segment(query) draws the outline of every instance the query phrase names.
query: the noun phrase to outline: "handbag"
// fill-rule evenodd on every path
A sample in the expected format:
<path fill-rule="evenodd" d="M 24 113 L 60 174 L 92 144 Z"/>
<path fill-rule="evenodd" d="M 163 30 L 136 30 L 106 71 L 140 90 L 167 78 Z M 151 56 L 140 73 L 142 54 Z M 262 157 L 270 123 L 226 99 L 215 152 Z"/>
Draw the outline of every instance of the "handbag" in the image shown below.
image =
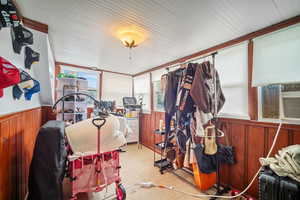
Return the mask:
<path fill-rule="evenodd" d="M 226 145 L 218 144 L 218 151 L 217 155 L 219 163 L 234 164 L 235 162 L 235 154 L 234 147 L 232 146 L 230 146 L 227 134 L 224 134 L 225 140 Z M 224 129 L 224 125 L 222 128 Z M 226 130 L 226 127 L 225 128 Z"/>
<path fill-rule="evenodd" d="M 205 154 L 204 150 L 205 148 L 203 144 L 197 144 L 194 149 L 195 155 L 198 165 L 198 167 L 202 173 L 204 173 L 208 174 L 214 172 L 216 172 L 217 168 L 217 154 L 211 155 Z"/>
<path fill-rule="evenodd" d="M 217 157 L 216 155 L 218 151 L 218 147 L 216 143 L 216 141 L 215 126 L 211 125 L 213 126 L 208 126 L 205 130 L 205 134 L 203 139 L 201 143 L 196 145 L 194 149 L 199 169 L 203 173 L 210 174 L 208 173 L 216 172 L 217 168 Z M 209 130 L 212 129 L 211 135 L 209 135 Z"/>
<path fill-rule="evenodd" d="M 19 83 L 20 81 L 20 73 L 17 67 L 16 67 L 8 61 L 2 57 L 0 57 L 0 97 L 4 96 L 3 95 L 3 89 L 7 87 L 12 86 Z"/>
<path fill-rule="evenodd" d="M 216 142 L 216 133 L 215 126 L 209 126 L 205 128 L 204 135 L 204 151 L 206 155 L 213 155 L 217 153 L 218 149 Z M 208 131 L 211 130 L 213 131 Z"/>

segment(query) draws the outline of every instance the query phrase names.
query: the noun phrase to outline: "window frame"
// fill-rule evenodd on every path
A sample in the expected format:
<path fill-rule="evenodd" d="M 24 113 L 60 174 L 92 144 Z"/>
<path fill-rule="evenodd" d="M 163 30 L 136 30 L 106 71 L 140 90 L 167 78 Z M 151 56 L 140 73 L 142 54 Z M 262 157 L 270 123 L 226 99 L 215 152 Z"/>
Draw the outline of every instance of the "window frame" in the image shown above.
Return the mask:
<path fill-rule="evenodd" d="M 153 93 L 152 100 L 153 98 L 152 102 L 153 100 L 153 111 L 156 112 L 165 112 L 164 106 L 163 104 L 163 108 L 159 109 L 155 106 L 157 105 L 156 103 L 155 96 L 156 98 L 155 89 L 155 85 L 154 87 L 155 82 L 159 82 L 161 85 L 161 81 L 159 80 L 154 80 L 156 81 L 152 81 L 151 85 L 152 83 Z M 165 92 L 161 91 L 163 97 L 164 99 L 164 93 Z"/>
<path fill-rule="evenodd" d="M 90 74 L 95 74 L 97 78 L 96 89 L 97 96 L 96 99 L 100 99 L 101 95 L 102 86 L 100 85 L 101 83 L 101 76 L 102 72 L 86 69 L 81 68 L 77 67 L 62 65 L 60 65 L 60 73 L 62 73 L 66 70 L 77 72 L 84 72 Z M 94 107 L 94 105 L 92 104 L 88 104 L 88 108 Z M 93 89 L 88 88 L 87 91 L 92 91 Z"/>
<path fill-rule="evenodd" d="M 250 114 L 249 101 L 250 96 L 249 91 L 249 54 L 251 51 L 251 49 L 249 49 L 250 42 L 248 41 L 244 41 L 240 43 L 238 43 L 238 44 L 221 49 L 219 53 L 222 54 L 222 51 L 225 51 L 225 56 L 228 52 L 237 50 L 233 48 L 238 48 L 240 51 L 241 49 L 245 50 L 244 54 L 242 56 L 244 55 L 246 59 L 244 62 L 245 66 L 239 66 L 241 67 L 245 67 L 246 77 L 246 78 L 245 82 L 224 83 L 222 81 L 220 70 L 221 65 L 218 64 L 218 56 L 217 54 L 215 58 L 216 68 L 220 77 L 221 87 L 226 100 L 225 105 L 228 100 L 226 99 L 226 95 L 224 92 L 225 89 L 232 89 L 239 88 L 245 91 L 246 95 L 247 95 L 246 100 L 247 98 L 247 112 L 244 114 L 226 112 L 222 112 L 222 108 L 220 111 L 217 117 L 226 118 L 241 119 L 246 120 L 250 120 L 251 118 Z"/>
<path fill-rule="evenodd" d="M 258 94 L 257 99 L 258 97 L 258 120 L 256 121 L 263 122 L 276 123 L 280 123 L 280 121 L 285 122 L 283 123 L 289 124 L 300 125 L 300 118 L 299 120 L 291 119 L 284 119 L 282 118 L 283 116 L 282 98 L 281 90 L 280 88 L 279 95 L 279 117 L 278 119 L 272 118 L 264 118 L 263 115 L 263 111 L 262 94 L 262 89 L 261 87 L 257 87 Z M 282 119 L 280 120 L 281 117 Z"/>
<path fill-rule="evenodd" d="M 138 81 L 139 80 L 138 78 L 139 76 L 137 76 L 133 77 L 133 88 L 134 92 L 133 95 L 137 100 L 138 102 L 138 98 L 137 98 L 139 94 L 146 94 L 147 97 L 148 95 L 148 104 L 144 104 L 148 106 L 147 107 L 146 109 L 142 107 L 141 113 L 147 114 L 151 114 L 152 112 L 152 106 L 153 90 L 151 80 L 151 73 L 145 73 L 147 74 L 142 74 L 141 76 L 145 76 L 146 80 L 146 82 L 147 80 L 149 85 L 146 85 L 148 90 L 148 91 L 140 93 L 141 92 L 136 92 L 136 86 L 135 77 Z"/>

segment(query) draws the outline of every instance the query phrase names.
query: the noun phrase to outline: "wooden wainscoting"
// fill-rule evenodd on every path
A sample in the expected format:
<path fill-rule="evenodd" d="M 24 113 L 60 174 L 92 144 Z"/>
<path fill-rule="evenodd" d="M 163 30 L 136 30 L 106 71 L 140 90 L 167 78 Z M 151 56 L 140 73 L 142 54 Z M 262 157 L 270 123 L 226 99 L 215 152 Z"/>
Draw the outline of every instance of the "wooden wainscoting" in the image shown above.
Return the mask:
<path fill-rule="evenodd" d="M 229 119 L 222 118 L 221 120 L 223 124 L 224 130 L 228 136 L 230 144 L 234 146 L 236 153 L 236 164 L 230 166 L 228 165 L 222 165 L 221 170 L 221 179 L 222 183 L 237 189 L 242 190 L 246 187 L 260 166 L 258 159 L 261 157 L 266 156 L 272 144 L 278 124 L 270 123 L 265 123 L 247 120 Z M 158 128 L 159 122 L 160 119 L 164 119 L 164 113 L 160 112 L 152 112 L 152 114 L 141 114 L 140 121 L 141 138 L 142 144 L 153 150 L 153 131 Z M 300 144 L 300 126 L 296 125 L 283 125 L 275 147 L 272 154 L 276 153 L 280 148 L 294 144 Z M 248 194 L 258 198 L 258 181 L 256 180 L 253 186 L 249 189 Z M 219 143 L 225 143 L 223 137 Z"/>
<path fill-rule="evenodd" d="M 162 112 L 154 112 L 151 114 L 141 114 L 140 117 L 140 131 L 141 143 L 145 146 L 153 150 L 154 142 L 154 135 L 153 133 L 155 129 L 158 129 L 160 120 L 164 120 L 164 113 Z M 159 140 L 159 137 L 157 137 L 157 140 Z"/>
<path fill-rule="evenodd" d="M 1 160 L 0 169 L 0 200 L 23 200 L 27 191 L 27 185 L 29 168 L 35 143 L 35 139 L 39 129 L 42 124 L 42 112 L 40 107 L 24 111 L 3 116 L 0 117 L 0 156 Z"/>
<path fill-rule="evenodd" d="M 56 120 L 56 114 L 54 111 L 53 113 L 52 106 L 42 106 L 42 124 L 45 124 L 47 121 L 52 120 Z"/>

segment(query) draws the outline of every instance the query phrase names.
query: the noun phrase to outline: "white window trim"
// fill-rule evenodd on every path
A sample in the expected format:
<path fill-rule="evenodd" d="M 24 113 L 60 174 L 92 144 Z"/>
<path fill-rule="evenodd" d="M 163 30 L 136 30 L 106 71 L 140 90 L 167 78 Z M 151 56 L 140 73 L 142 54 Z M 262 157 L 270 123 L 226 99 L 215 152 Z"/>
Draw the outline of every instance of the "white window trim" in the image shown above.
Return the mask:
<path fill-rule="evenodd" d="M 153 108 L 153 111 L 156 112 L 165 112 L 165 110 L 163 109 L 159 109 Z"/>
<path fill-rule="evenodd" d="M 250 120 L 249 111 L 248 112 L 246 115 L 230 113 L 226 112 L 220 112 L 218 115 L 218 117 L 226 118 L 239 119 L 246 120 Z M 243 83 L 238 83 L 240 84 L 224 84 L 223 83 L 222 88 L 230 88 L 241 87 L 245 87 L 247 86 Z M 226 102 L 226 95 L 225 97 L 225 104 Z M 248 91 L 247 89 L 247 93 L 248 95 Z"/>
<path fill-rule="evenodd" d="M 220 118 L 226 118 L 235 119 L 250 120 L 250 117 L 246 115 L 231 114 L 229 113 L 219 113 L 218 116 Z"/>
<path fill-rule="evenodd" d="M 218 62 L 218 56 L 217 54 L 216 61 L 216 68 L 218 71 L 220 77 L 221 85 L 222 89 L 239 88 L 245 87 L 247 98 L 248 100 L 248 71 L 247 69 L 248 65 L 247 61 L 248 63 L 248 41 L 245 41 L 238 44 L 225 48 L 220 51 L 220 54 L 222 54 L 224 50 L 225 51 L 236 48 L 241 48 L 240 51 L 241 49 L 245 50 L 244 54 L 242 55 L 245 56 L 245 57 L 246 60 L 243 61 L 244 63 L 243 67 L 245 67 L 245 71 L 247 75 L 246 78 L 247 81 L 240 80 L 236 82 L 228 83 L 222 83 L 221 72 L 219 71 L 222 66 L 218 66 L 220 65 Z M 247 107 L 247 113 L 240 113 L 242 114 L 237 113 L 223 112 L 221 111 L 218 115 L 218 117 L 231 118 L 236 119 L 249 120 L 250 118 L 249 114 L 249 110 Z M 225 98 L 225 104 L 226 102 L 226 95 L 224 92 Z"/>
<path fill-rule="evenodd" d="M 96 71 L 88 69 L 86 69 L 75 67 L 63 65 L 61 65 L 61 70 L 69 70 L 79 72 L 95 73 L 101 73 L 101 71 Z"/>
<path fill-rule="evenodd" d="M 258 120 L 256 121 L 263 122 L 276 123 L 280 123 L 280 121 L 281 121 L 286 124 L 300 125 L 300 120 L 296 120 L 280 119 L 265 118 L 263 117 L 262 106 L 262 98 L 261 87 L 257 87 L 258 95 Z M 281 100 L 280 98 L 279 112 L 279 115 L 281 118 L 282 114 L 282 109 Z"/>
<path fill-rule="evenodd" d="M 165 110 L 163 109 L 156 109 L 154 106 L 153 111 L 156 112 L 165 112 Z"/>

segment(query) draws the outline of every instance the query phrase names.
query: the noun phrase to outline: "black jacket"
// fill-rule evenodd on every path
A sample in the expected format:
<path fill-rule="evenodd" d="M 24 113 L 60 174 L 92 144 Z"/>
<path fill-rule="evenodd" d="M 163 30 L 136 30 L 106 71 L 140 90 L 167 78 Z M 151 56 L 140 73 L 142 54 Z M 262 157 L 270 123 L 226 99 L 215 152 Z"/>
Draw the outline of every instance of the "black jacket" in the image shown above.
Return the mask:
<path fill-rule="evenodd" d="M 67 154 L 65 146 L 64 127 L 64 122 L 58 121 L 49 121 L 43 126 L 41 128 L 36 139 L 33 156 L 30 167 L 28 187 L 29 191 L 28 200 L 63 200 L 62 182 L 64 177 Z"/>

